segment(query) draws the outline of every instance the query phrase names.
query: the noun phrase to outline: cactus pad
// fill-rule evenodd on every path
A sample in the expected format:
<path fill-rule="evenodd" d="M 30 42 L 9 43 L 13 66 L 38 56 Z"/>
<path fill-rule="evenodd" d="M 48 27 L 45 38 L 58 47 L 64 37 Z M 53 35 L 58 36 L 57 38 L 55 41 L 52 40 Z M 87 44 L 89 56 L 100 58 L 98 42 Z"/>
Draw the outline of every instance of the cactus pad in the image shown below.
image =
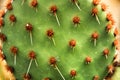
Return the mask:
<path fill-rule="evenodd" d="M 99 5 L 99 0 L 43 0 L 14 0 L 13 3 L 8 5 L 8 10 L 4 18 L 4 25 L 0 34 L 0 37 L 3 43 L 3 51 L 6 57 L 7 62 L 9 67 L 8 68 L 15 76 L 17 80 L 74 80 L 103 80 L 107 74 L 111 71 L 111 66 L 109 70 L 108 65 L 112 64 L 111 63 L 115 52 L 115 48 L 118 43 L 117 39 L 115 40 L 112 15 L 104 13 L 105 8 Z"/>

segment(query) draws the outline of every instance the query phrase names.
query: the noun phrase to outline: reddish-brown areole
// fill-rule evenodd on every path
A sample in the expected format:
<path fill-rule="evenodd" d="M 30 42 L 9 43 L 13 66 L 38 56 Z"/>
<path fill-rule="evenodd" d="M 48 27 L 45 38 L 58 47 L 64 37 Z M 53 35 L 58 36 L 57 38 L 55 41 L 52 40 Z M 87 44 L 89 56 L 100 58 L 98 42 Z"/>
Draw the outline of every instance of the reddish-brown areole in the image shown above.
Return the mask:
<path fill-rule="evenodd" d="M 103 54 L 104 56 L 108 56 L 109 54 L 109 49 L 107 48 L 103 50 Z"/>
<path fill-rule="evenodd" d="M 108 69 L 108 73 L 111 73 L 112 74 L 114 70 L 114 69 L 113 65 L 110 65 L 106 68 Z"/>
<path fill-rule="evenodd" d="M 47 77 L 42 80 L 53 80 L 48 77 Z"/>
<path fill-rule="evenodd" d="M 118 28 L 115 28 L 114 32 L 114 36 L 117 36 L 119 33 Z"/>
<path fill-rule="evenodd" d="M 52 5 L 50 8 L 50 12 L 54 15 L 59 26 L 60 26 L 60 22 L 58 16 L 57 17 L 57 12 L 58 10 L 56 5 Z"/>
<path fill-rule="evenodd" d="M 12 14 L 9 16 L 9 20 L 12 22 L 16 22 L 16 18 L 14 14 Z"/>
<path fill-rule="evenodd" d="M 24 74 L 23 78 L 25 79 L 23 80 L 31 80 L 31 75 L 29 74 Z"/>
<path fill-rule="evenodd" d="M 108 33 L 111 29 L 113 25 L 109 23 L 108 25 L 107 23 L 106 29 Z"/>
<path fill-rule="evenodd" d="M 32 0 L 31 3 L 32 8 L 33 7 L 37 7 L 38 3 L 38 1 L 36 0 Z"/>
<path fill-rule="evenodd" d="M 36 59 L 36 55 L 34 51 L 30 51 L 28 55 L 30 59 Z"/>
<path fill-rule="evenodd" d="M 71 0 L 71 2 L 75 3 L 79 0 Z"/>
<path fill-rule="evenodd" d="M 101 3 L 101 7 L 102 11 L 106 11 L 107 9 L 107 5 L 103 3 Z"/>
<path fill-rule="evenodd" d="M 10 49 L 11 53 L 13 53 L 15 56 L 18 52 L 18 48 L 14 46 L 13 45 Z"/>
<path fill-rule="evenodd" d="M 33 28 L 32 24 L 28 23 L 27 23 L 25 27 L 28 32 L 30 32 L 34 29 Z"/>
<path fill-rule="evenodd" d="M 98 10 L 95 6 L 92 10 L 92 15 L 94 16 L 98 14 Z"/>
<path fill-rule="evenodd" d="M 30 36 L 31 45 L 33 45 L 32 34 L 33 28 L 32 24 L 29 23 L 28 22 L 25 26 L 26 31 L 28 31 Z"/>
<path fill-rule="evenodd" d="M 0 40 L 1 38 L 2 42 L 5 42 L 7 39 L 6 35 L 2 33 L 0 33 Z"/>
<path fill-rule="evenodd" d="M 49 60 L 50 65 L 55 66 L 57 62 L 56 58 L 55 57 L 51 57 Z"/>
<path fill-rule="evenodd" d="M 108 14 L 107 12 L 106 19 L 111 22 L 112 26 L 113 24 L 114 26 L 115 22 L 111 13 L 109 12 Z"/>
<path fill-rule="evenodd" d="M 112 14 L 111 13 L 107 13 L 106 18 L 108 21 L 114 20 L 113 19 Z"/>
<path fill-rule="evenodd" d="M 6 6 L 6 7 L 8 10 L 12 10 L 13 8 L 12 3 L 8 3 Z"/>
<path fill-rule="evenodd" d="M 115 24 L 115 20 L 112 18 L 110 21 L 113 26 Z"/>
<path fill-rule="evenodd" d="M 95 5 L 95 6 L 99 4 L 100 2 L 100 0 L 93 0 L 93 5 Z"/>
<path fill-rule="evenodd" d="M 91 38 L 93 39 L 94 45 L 95 46 L 96 46 L 97 40 L 99 36 L 97 32 L 93 32 L 95 33 L 92 33 Z"/>
<path fill-rule="evenodd" d="M 48 37 L 52 38 L 54 35 L 54 31 L 51 29 L 47 30 L 47 33 L 46 33 Z"/>
<path fill-rule="evenodd" d="M 69 41 L 69 46 L 73 48 L 76 46 L 76 40 L 73 39 Z"/>
<path fill-rule="evenodd" d="M 95 33 L 92 33 L 91 38 L 94 39 L 98 39 L 99 36 L 97 32 L 93 32 Z"/>
<path fill-rule="evenodd" d="M 58 13 L 57 12 L 57 6 L 56 5 L 52 5 L 50 8 L 50 12 L 52 12 L 54 14 Z"/>
<path fill-rule="evenodd" d="M 5 68 L 6 66 L 6 70 L 12 73 L 14 72 L 14 68 L 11 66 L 6 65 Z"/>
<path fill-rule="evenodd" d="M 4 24 L 4 22 L 2 18 L 0 18 L 0 29 Z"/>
<path fill-rule="evenodd" d="M 70 73 L 71 76 L 74 77 L 78 74 L 77 73 L 76 70 L 71 70 Z"/>
<path fill-rule="evenodd" d="M 0 57 L 2 60 L 6 59 L 6 56 L 4 54 L 0 52 Z"/>
<path fill-rule="evenodd" d="M 74 24 L 79 24 L 80 22 L 80 18 L 77 16 L 75 16 L 75 18 L 74 16 L 72 20 Z"/>
<path fill-rule="evenodd" d="M 118 43 L 119 45 L 119 40 L 117 39 L 115 39 L 113 43 L 113 46 L 117 47 Z"/>
<path fill-rule="evenodd" d="M 90 64 L 92 60 L 91 57 L 87 56 L 85 59 L 85 61 L 88 65 L 89 62 Z"/>
<path fill-rule="evenodd" d="M 99 76 L 97 75 L 95 75 L 93 79 L 94 80 L 99 80 Z"/>

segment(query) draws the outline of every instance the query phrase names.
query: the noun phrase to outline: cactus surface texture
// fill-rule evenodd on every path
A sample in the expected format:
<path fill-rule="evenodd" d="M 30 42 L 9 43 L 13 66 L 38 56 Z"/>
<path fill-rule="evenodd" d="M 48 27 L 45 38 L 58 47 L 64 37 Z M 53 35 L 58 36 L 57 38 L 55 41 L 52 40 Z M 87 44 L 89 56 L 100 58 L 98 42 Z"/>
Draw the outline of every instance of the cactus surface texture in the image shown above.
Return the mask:
<path fill-rule="evenodd" d="M 118 40 L 114 37 L 118 34 L 114 30 L 114 20 L 111 14 L 105 12 L 106 8 L 105 5 L 101 7 L 99 0 L 13 0 L 12 4 L 7 5 L 8 10 L 0 26 L 1 30 L 0 37 L 3 43 L 3 52 L 6 57 L 6 62 L 7 60 L 8 65 L 6 66 L 9 71 L 14 74 L 17 80 L 102 80 L 106 77 L 108 73 L 113 74 L 113 68 L 111 64 L 114 56 L 115 50 L 118 44 Z"/>

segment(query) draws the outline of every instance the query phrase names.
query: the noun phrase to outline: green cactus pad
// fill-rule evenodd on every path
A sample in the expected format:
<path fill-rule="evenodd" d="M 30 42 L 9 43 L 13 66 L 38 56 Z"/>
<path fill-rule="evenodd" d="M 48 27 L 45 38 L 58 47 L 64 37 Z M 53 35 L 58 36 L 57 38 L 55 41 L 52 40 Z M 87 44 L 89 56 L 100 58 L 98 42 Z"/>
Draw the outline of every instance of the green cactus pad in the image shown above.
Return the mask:
<path fill-rule="evenodd" d="M 78 2 L 75 1 L 75 3 L 70 0 L 38 0 L 38 4 L 36 7 L 32 7 L 30 4 L 32 0 L 25 0 L 25 1 L 21 6 L 22 0 L 14 0 L 12 4 L 13 8 L 13 10 L 7 12 L 4 18 L 4 22 L 5 22 L 3 29 L 2 27 L 2 32 L 6 37 L 7 40 L 3 42 L 3 51 L 6 56 L 6 60 L 8 64 L 14 68 L 14 72 L 13 72 L 17 80 L 22 80 L 25 78 L 27 79 L 25 80 L 29 80 L 29 76 L 25 77 L 25 73 L 26 74 L 30 74 L 31 78 L 31 80 L 63 80 L 92 80 L 95 75 L 99 75 L 99 80 L 103 80 L 103 79 L 107 74 L 108 73 L 107 66 L 110 65 L 113 59 L 115 48 L 112 44 L 114 40 L 113 30 L 111 28 L 111 31 L 107 32 L 106 29 L 106 25 L 109 23 L 106 18 L 106 13 L 102 11 L 100 5 L 93 5 L 92 0 L 78 0 Z M 108 50 L 109 48 L 109 53 L 107 56 L 107 60 L 106 58 L 103 54 L 103 50 L 107 48 Z M 92 16 L 92 11 L 93 7 L 98 9 L 98 13 Z M 57 9 L 51 12 L 50 7 L 54 5 L 56 5 Z M 28 67 L 31 60 L 32 63 L 30 69 L 27 73 Z M 77 16 L 80 19 L 76 19 L 76 22 L 73 22 L 73 18 Z M 100 22 L 100 25 L 94 16 L 98 15 L 97 16 Z M 14 19 L 12 16 L 13 22 L 10 18 L 10 15 L 14 14 Z M 56 15 L 57 15 L 60 25 L 58 23 L 56 19 Z M 97 36 L 95 35 L 92 36 L 93 33 L 97 33 Z M 78 5 L 81 9 L 81 10 L 77 8 Z M 86 59 L 88 56 L 91 60 Z M 15 56 L 16 58 L 16 65 L 15 62 Z M 75 70 L 72 73 L 71 70 Z M 75 40 L 73 41 L 71 43 L 71 40 Z M 29 26 L 28 28 L 25 26 Z M 31 39 L 30 37 L 31 34 Z M 50 59 L 53 58 L 52 60 Z M 46 79 L 49 78 L 51 79 Z"/>

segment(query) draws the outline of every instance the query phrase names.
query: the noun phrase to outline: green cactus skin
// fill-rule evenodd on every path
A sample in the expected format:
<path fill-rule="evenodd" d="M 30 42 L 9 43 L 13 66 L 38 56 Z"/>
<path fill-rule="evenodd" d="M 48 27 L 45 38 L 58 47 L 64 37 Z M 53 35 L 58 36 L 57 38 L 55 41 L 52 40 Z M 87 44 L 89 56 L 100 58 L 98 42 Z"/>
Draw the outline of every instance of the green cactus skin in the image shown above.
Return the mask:
<path fill-rule="evenodd" d="M 32 80 L 46 80 L 48 79 L 44 79 L 48 77 L 53 80 L 92 80 L 95 75 L 99 75 L 99 80 L 103 80 L 103 79 L 107 74 L 108 73 L 107 66 L 111 64 L 115 52 L 115 48 L 112 44 L 114 40 L 113 29 L 109 32 L 106 31 L 106 26 L 109 22 L 106 19 L 106 13 L 102 11 L 100 5 L 93 5 L 92 0 L 78 0 L 81 10 L 80 10 L 76 7 L 75 3 L 71 2 L 71 0 L 38 0 L 38 5 L 36 9 L 31 6 L 30 5 L 31 0 L 25 0 L 24 4 L 22 5 L 21 6 L 22 0 L 14 0 L 12 4 L 13 6 L 13 10 L 9 11 L 7 11 L 7 13 L 4 18 L 4 22 L 5 22 L 4 26 L 2 29 L 2 33 L 6 34 L 7 40 L 3 42 L 3 51 L 6 56 L 6 60 L 8 64 L 14 68 L 14 74 L 17 80 L 23 80 L 24 76 L 27 72 L 27 71 L 30 61 L 32 61 L 32 63 L 30 67 L 29 74 L 31 75 L 31 79 Z M 60 27 L 58 24 L 54 15 L 50 12 L 50 8 L 52 5 L 56 5 L 58 10 L 58 11 L 54 13 L 57 14 L 60 23 Z M 96 19 L 95 16 L 92 16 L 91 11 L 95 6 L 98 10 L 98 14 L 97 15 L 100 21 L 99 25 Z M 94 45 L 94 41 L 91 37 L 91 35 L 95 32 L 99 33 L 98 34 L 96 41 L 96 46 Z M 72 22 L 73 17 L 74 17 L 77 16 L 80 18 L 80 22 L 77 25 Z M 105 49 L 108 48 L 109 50 L 109 54 L 107 60 L 103 54 L 103 50 Z M 11 14 L 14 14 L 16 18 L 15 22 L 10 22 L 9 18 Z M 31 29 L 27 31 L 26 32 L 26 27 L 25 27 L 29 22 L 33 27 L 32 31 Z M 53 32 L 52 36 L 47 36 L 47 31 L 49 30 L 52 29 L 54 33 Z M 71 39 L 76 41 L 76 45 L 75 46 L 69 45 Z M 91 59 L 91 61 L 88 65 L 85 60 L 88 55 Z M 49 61 L 51 57 L 54 57 L 57 61 L 53 60 L 53 64 Z M 33 44 L 31 46 L 30 32 L 32 35 Z M 71 69 L 72 70 L 76 70 L 76 74 L 74 76 L 74 72 L 70 74 Z M 29 55 L 30 51 L 34 51 L 35 55 L 33 54 Z M 13 47 L 13 46 L 17 47 L 11 51 L 11 47 Z M 15 57 L 16 55 L 16 66 L 14 63 Z M 53 44 L 53 38 L 55 42 L 55 45 Z M 38 65 L 37 67 L 35 61 L 37 61 Z M 59 74 L 61 73 L 64 77 L 64 78 Z M 74 41 L 72 44 L 74 45 Z M 30 79 L 26 79 L 26 80 L 30 80 Z M 37 8 L 37 13 L 36 11 Z M 52 64 L 53 66 L 50 65 Z"/>

